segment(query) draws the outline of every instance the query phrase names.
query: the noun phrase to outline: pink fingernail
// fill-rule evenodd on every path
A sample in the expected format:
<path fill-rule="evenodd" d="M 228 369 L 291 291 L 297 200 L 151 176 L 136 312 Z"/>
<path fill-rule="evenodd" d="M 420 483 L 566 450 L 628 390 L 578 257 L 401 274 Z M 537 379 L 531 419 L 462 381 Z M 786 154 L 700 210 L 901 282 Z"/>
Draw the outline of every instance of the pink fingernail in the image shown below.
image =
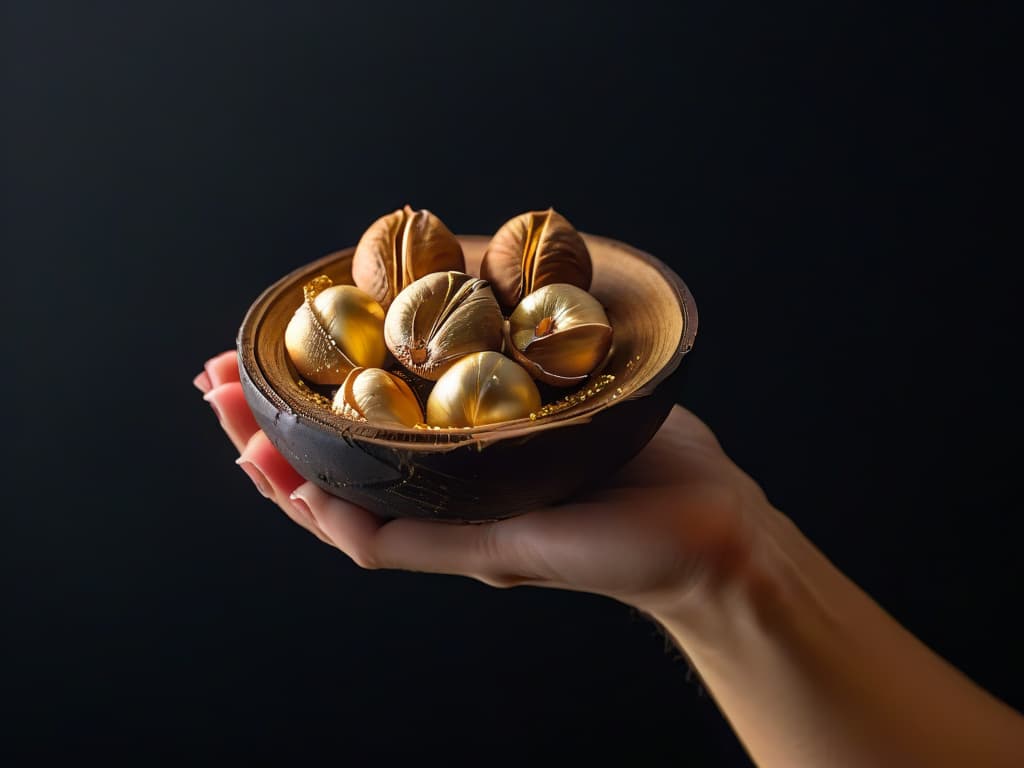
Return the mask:
<path fill-rule="evenodd" d="M 197 375 L 193 380 L 193 385 L 205 395 L 207 393 L 212 389 L 212 382 L 207 372 L 204 370 Z"/>
<path fill-rule="evenodd" d="M 235 461 L 250 478 L 260 493 L 267 498 L 273 498 L 274 494 L 273 489 L 265 476 L 257 466 L 250 461 L 240 458 Z"/>

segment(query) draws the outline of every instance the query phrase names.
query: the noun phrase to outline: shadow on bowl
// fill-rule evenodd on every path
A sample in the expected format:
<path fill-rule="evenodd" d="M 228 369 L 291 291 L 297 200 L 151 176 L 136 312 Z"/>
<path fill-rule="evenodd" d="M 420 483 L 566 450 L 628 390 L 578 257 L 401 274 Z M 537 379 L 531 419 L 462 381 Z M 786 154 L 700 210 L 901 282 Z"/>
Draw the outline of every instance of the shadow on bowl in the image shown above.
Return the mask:
<path fill-rule="evenodd" d="M 303 299 L 302 286 L 317 275 L 326 274 L 337 284 L 351 284 L 352 247 L 332 254 L 289 273 L 263 292 L 246 314 L 237 337 L 242 387 L 258 424 L 298 473 L 333 495 L 346 499 L 385 517 L 412 517 L 465 522 L 496 520 L 568 498 L 586 484 L 601 480 L 635 455 L 655 435 L 673 405 L 683 357 L 691 350 L 697 329 L 697 308 L 686 286 L 676 274 L 656 258 L 615 240 L 583 234 L 593 261 L 594 277 L 590 291 L 605 307 L 614 331 L 613 348 L 602 366 L 581 386 L 545 398 L 545 407 L 527 419 L 471 429 L 394 429 L 351 421 L 331 411 L 325 394 L 303 384 L 284 350 L 284 328 Z M 469 273 L 477 274 L 489 237 L 460 235 Z"/>

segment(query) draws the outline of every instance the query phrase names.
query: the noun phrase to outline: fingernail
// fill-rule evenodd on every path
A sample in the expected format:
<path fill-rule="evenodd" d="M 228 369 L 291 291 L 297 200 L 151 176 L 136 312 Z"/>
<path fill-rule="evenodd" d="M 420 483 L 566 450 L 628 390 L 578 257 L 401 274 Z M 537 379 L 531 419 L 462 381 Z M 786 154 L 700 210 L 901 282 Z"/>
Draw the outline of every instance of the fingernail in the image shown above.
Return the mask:
<path fill-rule="evenodd" d="M 289 497 L 295 511 L 302 517 L 311 521 L 311 522 L 315 521 L 310 507 L 307 502 L 298 495 L 297 492 L 292 492 Z"/>
<path fill-rule="evenodd" d="M 210 406 L 213 410 L 218 420 L 218 421 L 222 422 L 223 420 L 222 414 L 212 395 L 212 391 L 206 393 L 203 398 Z"/>
<path fill-rule="evenodd" d="M 260 469 L 253 462 L 240 458 L 235 461 L 250 478 L 260 493 L 267 498 L 273 498 L 274 494 L 272 487 Z"/>
<path fill-rule="evenodd" d="M 309 481 L 299 486 L 290 494 L 290 498 L 294 505 L 296 510 L 307 515 L 312 523 L 318 527 L 321 527 L 319 521 L 308 500 L 303 494 L 303 488 L 307 489 L 307 495 L 311 489 L 315 494 L 316 487 Z"/>
<path fill-rule="evenodd" d="M 212 389 L 212 382 L 207 372 L 204 370 L 197 375 L 193 380 L 193 385 L 205 395 L 207 393 Z"/>
<path fill-rule="evenodd" d="M 331 547 L 335 547 L 335 544 L 326 535 L 317 522 L 307 501 L 299 495 L 299 489 L 297 488 L 289 496 L 294 514 L 301 520 L 305 521 L 305 527 L 321 541 Z"/>

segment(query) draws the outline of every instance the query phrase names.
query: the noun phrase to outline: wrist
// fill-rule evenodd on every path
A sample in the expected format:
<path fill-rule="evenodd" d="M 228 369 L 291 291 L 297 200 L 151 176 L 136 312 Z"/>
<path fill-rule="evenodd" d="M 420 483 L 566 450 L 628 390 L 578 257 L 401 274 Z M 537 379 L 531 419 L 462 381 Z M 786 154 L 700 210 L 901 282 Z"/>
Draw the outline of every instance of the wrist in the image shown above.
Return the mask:
<path fill-rule="evenodd" d="M 782 514 L 771 508 L 750 540 L 747 556 L 719 580 L 707 579 L 679 598 L 650 613 L 675 639 L 758 765 L 834 765 L 838 755 L 849 765 L 1011 765 L 1024 745 L 1020 715 L 982 690 L 923 645 L 826 559 Z"/>
<path fill-rule="evenodd" d="M 796 618 L 811 619 L 816 615 L 826 621 L 826 610 L 809 584 L 814 583 L 811 572 L 819 568 L 811 545 L 784 515 L 765 502 L 748 516 L 748 524 L 740 527 L 719 550 L 719 555 L 706 565 L 699 577 L 686 589 L 667 596 L 647 609 L 648 613 L 669 631 L 686 652 L 693 654 L 705 649 L 721 649 L 740 640 L 740 635 L 775 633 L 793 625 Z"/>

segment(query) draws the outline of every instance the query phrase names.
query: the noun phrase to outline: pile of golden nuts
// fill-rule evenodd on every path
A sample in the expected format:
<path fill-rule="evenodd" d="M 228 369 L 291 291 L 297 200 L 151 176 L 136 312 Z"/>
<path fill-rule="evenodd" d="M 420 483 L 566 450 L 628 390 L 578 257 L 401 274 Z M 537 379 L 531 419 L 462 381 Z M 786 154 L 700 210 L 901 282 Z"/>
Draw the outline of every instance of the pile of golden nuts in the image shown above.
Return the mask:
<path fill-rule="evenodd" d="M 296 370 L 308 385 L 336 388 L 332 409 L 350 419 L 393 427 L 469 428 L 528 417 L 543 405 L 536 381 L 563 388 L 582 384 L 605 359 L 612 345 L 612 328 L 601 304 L 589 292 L 593 266 L 585 242 L 572 225 L 554 210 L 523 213 L 505 223 L 492 238 L 484 256 L 479 277 L 468 275 L 460 242 L 435 214 L 406 207 L 377 219 L 363 234 L 352 257 L 353 286 L 335 285 L 324 275 L 304 285 L 304 299 L 285 329 L 285 347 Z M 430 386 L 425 413 L 411 383 Z M 390 354 L 403 367 L 395 373 L 384 369 Z"/>

